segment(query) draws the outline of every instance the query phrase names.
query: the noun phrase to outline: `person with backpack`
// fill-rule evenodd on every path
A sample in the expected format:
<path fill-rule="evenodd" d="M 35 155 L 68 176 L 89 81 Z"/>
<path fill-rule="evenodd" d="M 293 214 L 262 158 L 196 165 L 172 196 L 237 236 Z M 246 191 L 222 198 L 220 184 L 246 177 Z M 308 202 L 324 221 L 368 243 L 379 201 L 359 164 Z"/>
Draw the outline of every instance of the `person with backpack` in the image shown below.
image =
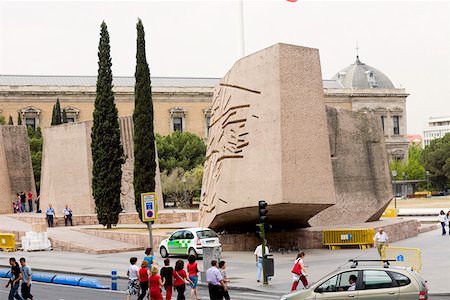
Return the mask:
<path fill-rule="evenodd" d="M 293 273 L 293 282 L 291 290 L 292 291 L 298 290 L 297 289 L 299 281 L 301 281 L 305 289 L 308 285 L 308 281 L 306 277 L 307 275 L 305 271 L 305 266 L 303 260 L 304 256 L 305 258 L 305 253 L 306 252 L 303 251 L 299 252 L 295 260 L 295 262 L 293 268 L 291 272 Z"/>

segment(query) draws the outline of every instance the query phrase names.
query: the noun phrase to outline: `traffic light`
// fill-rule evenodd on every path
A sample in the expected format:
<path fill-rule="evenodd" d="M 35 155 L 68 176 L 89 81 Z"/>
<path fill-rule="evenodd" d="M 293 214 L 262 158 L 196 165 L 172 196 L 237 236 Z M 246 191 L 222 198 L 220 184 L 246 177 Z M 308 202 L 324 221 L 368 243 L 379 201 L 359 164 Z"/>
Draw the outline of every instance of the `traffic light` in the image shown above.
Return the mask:
<path fill-rule="evenodd" d="M 260 200 L 258 204 L 259 210 L 259 219 L 260 223 L 265 223 L 267 221 L 267 217 L 268 211 L 266 207 L 267 207 L 267 205 L 266 201 L 262 200 Z"/>

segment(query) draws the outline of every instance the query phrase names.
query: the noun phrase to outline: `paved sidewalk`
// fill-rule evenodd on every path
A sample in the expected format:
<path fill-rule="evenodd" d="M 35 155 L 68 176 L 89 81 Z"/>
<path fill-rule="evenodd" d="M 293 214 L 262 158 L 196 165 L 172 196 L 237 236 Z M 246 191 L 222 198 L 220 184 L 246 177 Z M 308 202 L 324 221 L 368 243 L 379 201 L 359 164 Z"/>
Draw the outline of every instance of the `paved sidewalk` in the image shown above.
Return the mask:
<path fill-rule="evenodd" d="M 30 264 L 35 269 L 82 274 L 90 276 L 110 276 L 112 269 L 117 270 L 119 276 L 125 277 L 129 258 L 136 255 L 140 260 L 143 256 L 143 251 L 133 252 L 105 254 L 101 255 L 54 251 L 48 252 L 22 252 L 10 253 L 0 252 L 0 268 L 7 266 L 9 257 L 26 257 Z M 256 281 L 256 273 L 255 258 L 252 252 L 224 252 L 221 259 L 226 261 L 228 267 L 227 272 L 231 280 L 230 284 L 231 288 L 244 288 L 275 293 L 287 293 L 290 289 L 292 275 L 290 272 L 296 253 L 274 253 L 275 265 L 275 275 L 268 286 L 264 287 Z M 421 274 L 429 283 L 430 293 L 450 293 L 450 262 L 449 257 L 450 235 L 441 236 L 440 231 L 437 229 L 412 238 L 393 243 L 393 246 L 421 248 L 423 264 Z M 378 259 L 377 251 L 373 248 L 368 250 L 348 249 L 331 251 L 326 249 L 307 249 L 305 261 L 309 268 L 309 279 L 312 283 L 337 268 L 352 258 Z M 156 259 L 162 266 L 162 258 L 157 254 Z M 172 257 L 171 263 L 173 266 L 178 258 Z M 199 261 L 200 270 L 203 270 L 203 262 Z"/>

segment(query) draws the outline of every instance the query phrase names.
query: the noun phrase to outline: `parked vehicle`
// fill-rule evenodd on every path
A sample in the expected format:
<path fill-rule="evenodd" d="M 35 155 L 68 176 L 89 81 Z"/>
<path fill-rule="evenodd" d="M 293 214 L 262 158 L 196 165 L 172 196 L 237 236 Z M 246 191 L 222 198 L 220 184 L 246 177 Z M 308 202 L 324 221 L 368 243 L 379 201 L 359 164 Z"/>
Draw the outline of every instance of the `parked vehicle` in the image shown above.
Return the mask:
<path fill-rule="evenodd" d="M 376 265 L 372 264 L 363 266 L 359 264 L 362 260 L 356 261 L 356 259 L 350 267 L 343 267 L 331 273 L 318 281 L 307 289 L 297 291 L 287 295 L 282 296 L 280 300 L 339 299 L 385 299 L 410 300 L 414 299 L 424 300 L 428 299 L 428 290 L 426 281 L 416 271 L 411 268 L 397 267 L 390 267 L 387 262 L 381 267 L 381 261 L 372 260 Z M 356 277 L 356 284 L 350 289 L 351 283 Z"/>
<path fill-rule="evenodd" d="M 210 247 L 221 247 L 219 237 L 216 232 L 208 228 L 189 228 L 178 230 L 171 234 L 169 238 L 165 239 L 160 243 L 159 248 L 160 255 L 164 258 L 170 255 L 193 255 L 196 257 L 203 255 L 203 247 L 207 246 Z"/>

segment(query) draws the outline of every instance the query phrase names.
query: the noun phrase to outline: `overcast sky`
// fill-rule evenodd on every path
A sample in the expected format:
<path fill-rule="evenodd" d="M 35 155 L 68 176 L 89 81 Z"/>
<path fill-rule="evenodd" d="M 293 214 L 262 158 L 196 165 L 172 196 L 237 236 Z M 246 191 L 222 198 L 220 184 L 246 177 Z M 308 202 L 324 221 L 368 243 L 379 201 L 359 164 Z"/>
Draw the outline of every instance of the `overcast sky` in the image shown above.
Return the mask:
<path fill-rule="evenodd" d="M 135 25 L 138 17 L 142 18 L 146 32 L 147 54 L 152 76 L 222 77 L 237 59 L 241 57 L 240 1 L 204 1 L 78 2 L 15 2 L 0 1 L 0 74 L 31 75 L 97 75 L 97 51 L 101 21 L 106 20 L 110 34 L 114 75 L 133 76 L 135 67 L 136 35 Z M 278 42 L 282 42 L 317 48 L 320 52 L 323 78 L 328 79 L 340 70 L 354 62 L 356 54 L 355 45 L 358 40 L 361 61 L 384 72 L 396 86 L 405 88 L 411 94 L 407 99 L 408 133 L 421 133 L 428 117 L 450 115 L 450 34 L 449 1 L 360 1 L 356 2 L 332 1 L 311 1 L 299 0 L 295 3 L 282 0 L 264 2 L 244 0 L 244 27 L 245 53 L 249 54 Z"/>

